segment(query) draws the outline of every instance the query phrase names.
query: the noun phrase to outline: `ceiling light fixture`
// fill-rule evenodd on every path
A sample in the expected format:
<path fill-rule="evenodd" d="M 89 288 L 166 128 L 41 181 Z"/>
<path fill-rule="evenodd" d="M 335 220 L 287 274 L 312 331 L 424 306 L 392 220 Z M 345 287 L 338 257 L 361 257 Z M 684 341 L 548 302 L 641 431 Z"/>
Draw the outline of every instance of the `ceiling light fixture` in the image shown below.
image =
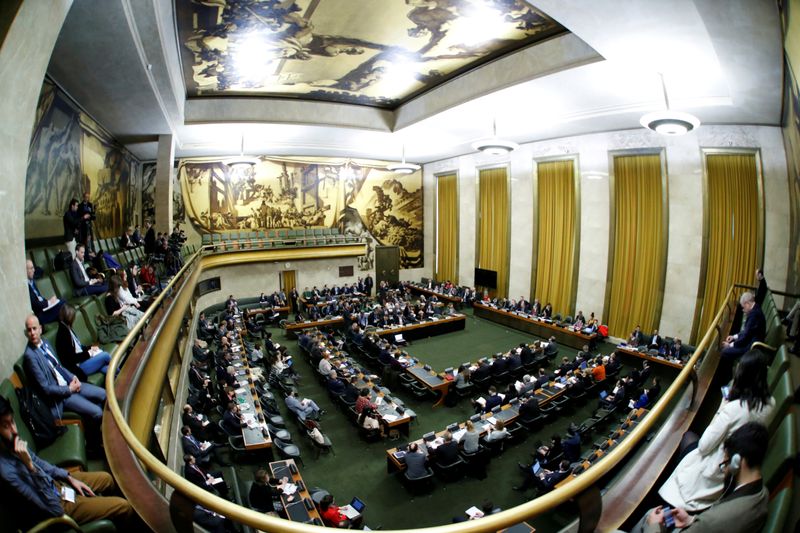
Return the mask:
<path fill-rule="evenodd" d="M 405 160 L 405 148 L 403 144 L 402 151 L 402 163 L 393 163 L 386 166 L 387 170 L 401 174 L 411 174 L 420 169 L 421 167 L 420 165 L 412 163 L 407 163 Z"/>
<path fill-rule="evenodd" d="M 486 139 L 482 139 L 477 141 L 472 144 L 473 149 L 492 155 L 505 155 L 517 149 L 520 146 L 515 142 L 498 138 L 496 131 L 496 118 L 493 122 L 493 137 Z"/>
<path fill-rule="evenodd" d="M 670 110 L 669 102 L 663 74 L 659 73 L 666 110 L 649 113 L 641 117 L 640 124 L 644 127 L 660 134 L 671 136 L 683 135 L 697 128 L 700 124 L 700 120 L 696 117 L 688 113 L 675 111 Z"/>
<path fill-rule="evenodd" d="M 259 158 L 244 156 L 244 135 L 242 135 L 241 140 L 240 155 L 237 157 L 230 158 L 223 161 L 233 171 L 245 171 L 252 167 L 259 162 Z"/>

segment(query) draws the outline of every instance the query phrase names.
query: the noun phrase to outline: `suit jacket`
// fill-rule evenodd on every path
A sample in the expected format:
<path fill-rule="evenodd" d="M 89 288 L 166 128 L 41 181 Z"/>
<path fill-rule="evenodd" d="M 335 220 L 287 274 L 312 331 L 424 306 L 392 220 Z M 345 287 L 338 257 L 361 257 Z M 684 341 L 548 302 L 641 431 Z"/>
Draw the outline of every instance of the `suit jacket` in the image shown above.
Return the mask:
<path fill-rule="evenodd" d="M 184 435 L 181 438 L 184 453 L 193 455 L 198 461 L 203 460 L 207 460 L 207 458 L 211 452 L 212 447 L 208 447 L 204 452 L 200 446 L 200 441 L 193 435 L 188 436 Z"/>
<path fill-rule="evenodd" d="M 539 407 L 538 402 L 535 398 L 529 400 L 520 406 L 519 411 L 519 416 L 521 420 L 530 420 L 534 419 L 540 415 L 540 411 Z"/>
<path fill-rule="evenodd" d="M 487 412 L 491 411 L 495 407 L 501 405 L 503 400 L 499 395 L 495 394 L 495 395 L 490 396 L 486 399 L 486 403 L 484 407 L 483 412 Z"/>
<path fill-rule="evenodd" d="M 34 280 L 29 280 L 28 286 L 31 308 L 35 315 L 39 316 L 48 307 L 49 303 L 46 297 L 41 293 L 36 285 Z M 37 290 L 40 293 L 37 295 Z"/>
<path fill-rule="evenodd" d="M 196 485 L 207 490 L 211 488 L 207 483 L 206 472 L 201 469 L 197 464 L 191 465 L 186 464 L 184 467 L 184 477 L 191 482 Z"/>
<path fill-rule="evenodd" d="M 56 351 L 43 339 L 42 344 L 39 348 L 32 346 L 29 342 L 26 347 L 24 355 L 24 365 L 26 376 L 41 392 L 45 401 L 49 403 L 54 418 L 61 419 L 63 412 L 63 401 L 73 394 L 67 385 L 60 386 L 48 361 L 48 356 L 43 353 L 42 348 L 46 346 L 50 353 L 55 355 Z M 61 364 L 54 364 L 55 368 L 68 384 L 75 376 Z"/>
<path fill-rule="evenodd" d="M 81 266 L 77 260 L 71 262 L 70 269 L 70 274 L 73 285 L 76 290 L 85 288 L 89 285 L 88 274 L 84 277 L 85 270 L 82 271 Z"/>
<path fill-rule="evenodd" d="M 427 475 L 428 471 L 426 465 L 426 458 L 424 454 L 419 451 L 415 452 L 407 453 L 404 458 L 407 469 L 407 476 L 412 479 L 419 478 Z"/>
<path fill-rule="evenodd" d="M 234 434 L 238 432 L 242 428 L 246 426 L 246 424 L 229 410 L 226 410 L 223 414 L 223 424 L 230 433 Z"/>
<path fill-rule="evenodd" d="M 58 356 L 64 366 L 72 372 L 80 376 L 84 374 L 82 370 L 77 366 L 88 359 L 90 355 L 87 349 L 81 344 L 81 351 L 77 350 L 71 334 L 71 329 L 60 321 L 56 338 L 56 348 Z"/>
<path fill-rule="evenodd" d="M 759 306 L 755 305 L 747 316 L 744 328 L 738 334 L 734 346 L 738 348 L 748 348 L 754 342 L 764 340 L 766 331 L 766 322 L 764 314 Z"/>
<path fill-rule="evenodd" d="M 436 448 L 435 453 L 436 462 L 442 465 L 449 465 L 457 461 L 459 457 L 458 446 L 455 441 L 450 441 L 442 444 Z"/>
<path fill-rule="evenodd" d="M 145 235 L 144 241 L 144 245 L 145 253 L 149 255 L 155 252 L 156 246 L 156 233 L 152 225 L 148 230 Z"/>
<path fill-rule="evenodd" d="M 564 472 L 556 471 L 545 475 L 542 481 L 542 485 L 544 489 L 548 491 L 553 489 L 555 486 L 557 484 L 568 476 L 569 472 Z"/>
<path fill-rule="evenodd" d="M 79 236 L 79 230 L 81 221 L 80 216 L 77 211 L 73 212 L 72 210 L 68 209 L 63 218 L 64 238 L 65 242 L 71 241 Z"/>

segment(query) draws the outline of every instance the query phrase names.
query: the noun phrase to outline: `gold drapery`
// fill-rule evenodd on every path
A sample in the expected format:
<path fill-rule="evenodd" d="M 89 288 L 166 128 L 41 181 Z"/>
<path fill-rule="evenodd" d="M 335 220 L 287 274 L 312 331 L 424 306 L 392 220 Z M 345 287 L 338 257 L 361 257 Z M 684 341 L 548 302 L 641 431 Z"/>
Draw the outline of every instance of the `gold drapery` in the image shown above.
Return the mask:
<path fill-rule="evenodd" d="M 703 308 L 698 331 L 703 332 L 708 328 L 729 287 L 735 283 L 752 284 L 757 263 L 759 202 L 756 160 L 755 154 L 708 154 L 706 158 L 707 170 L 707 210 L 708 223 L 706 272 L 700 274 L 705 276 L 705 288 L 703 296 Z"/>
<path fill-rule="evenodd" d="M 563 160 L 538 163 L 538 243 L 536 267 L 536 275 L 533 296 L 544 303 L 550 302 L 555 313 L 572 314 L 572 301 L 575 259 L 576 203 L 574 168 L 574 160 Z"/>
<path fill-rule="evenodd" d="M 437 246 L 436 251 L 437 259 L 435 279 L 439 281 L 449 280 L 458 285 L 458 251 L 459 247 L 458 238 L 458 183 L 456 174 L 449 174 L 437 177 Z"/>
<path fill-rule="evenodd" d="M 484 169 L 479 171 L 479 198 L 478 247 L 477 268 L 497 271 L 497 290 L 489 292 L 500 297 L 508 297 L 509 249 L 509 197 L 507 171 L 505 167 L 490 169 Z"/>
<path fill-rule="evenodd" d="M 657 327 L 658 304 L 664 300 L 661 295 L 666 257 L 664 249 L 665 230 L 663 212 L 663 194 L 660 155 L 649 155 L 614 156 L 614 250 L 608 318 L 609 335 L 626 338 L 638 323 L 647 334 Z"/>
<path fill-rule="evenodd" d="M 282 287 L 284 291 L 287 296 L 287 303 L 290 307 L 292 305 L 292 301 L 289 297 L 290 292 L 291 294 L 292 289 L 296 288 L 296 270 L 282 270 L 282 276 L 283 280 Z M 293 312 L 298 312 L 298 309 L 293 309 Z"/>

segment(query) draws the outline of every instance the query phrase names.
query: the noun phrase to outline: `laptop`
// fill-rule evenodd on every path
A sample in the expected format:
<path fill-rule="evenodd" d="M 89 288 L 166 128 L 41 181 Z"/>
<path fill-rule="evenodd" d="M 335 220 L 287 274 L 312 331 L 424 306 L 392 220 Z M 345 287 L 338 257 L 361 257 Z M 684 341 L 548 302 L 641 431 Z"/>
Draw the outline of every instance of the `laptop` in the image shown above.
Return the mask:
<path fill-rule="evenodd" d="M 601 400 L 606 398 L 608 396 L 608 392 L 604 390 L 605 391 L 601 391 L 599 395 Z"/>
<path fill-rule="evenodd" d="M 532 471 L 534 475 L 538 475 L 541 469 L 541 465 L 539 461 L 537 460 L 532 466 Z"/>

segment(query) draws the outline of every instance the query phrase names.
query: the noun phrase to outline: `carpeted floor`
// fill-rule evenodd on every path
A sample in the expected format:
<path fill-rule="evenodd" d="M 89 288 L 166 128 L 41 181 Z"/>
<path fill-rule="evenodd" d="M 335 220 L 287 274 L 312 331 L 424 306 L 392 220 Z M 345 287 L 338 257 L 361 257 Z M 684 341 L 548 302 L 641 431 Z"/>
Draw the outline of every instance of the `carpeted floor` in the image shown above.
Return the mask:
<path fill-rule="evenodd" d="M 274 339 L 285 342 L 296 359 L 296 368 L 303 377 L 299 388 L 301 396 L 312 398 L 327 412 L 321 421 L 323 432 L 333 441 L 335 456 L 325 454 L 317 460 L 310 442 L 291 421 L 287 424 L 301 450 L 304 463 L 300 470 L 307 486 L 324 488 L 333 494 L 338 504 L 347 504 L 354 495 L 366 502 L 365 523 L 371 528 L 381 525 L 385 529 L 415 528 L 449 523 L 472 505 L 480 506 L 485 498 L 504 510 L 527 501 L 523 494 L 510 489 L 522 479 L 516 463 L 529 460 L 530 454 L 540 441 L 548 441 L 552 434 L 565 434 L 570 421 L 581 422 L 597 407 L 593 401 L 573 414 L 556 420 L 537 434 L 531 434 L 520 444 L 508 447 L 499 457 L 493 458 L 488 468 L 488 477 L 481 481 L 469 478 L 450 484 L 436 480 L 436 488 L 429 495 L 412 497 L 395 477 L 387 473 L 386 449 L 407 441 L 367 443 L 360 439 L 356 428 L 334 404 L 317 380 L 294 340 L 285 339 L 279 329 L 274 331 Z M 439 370 L 508 349 L 533 337 L 475 317 L 469 312 L 466 330 L 414 342 L 408 349 L 409 353 Z M 432 407 L 432 401 L 417 401 L 402 390 L 392 390 L 419 415 L 417 421 L 411 428 L 410 440 L 417 439 L 427 432 L 443 430 L 449 423 L 465 421 L 473 412 L 470 402 L 465 400 L 455 407 Z M 556 531 L 573 520 L 575 515 L 568 503 L 557 510 L 531 521 L 538 531 Z M 251 478 L 258 465 L 237 465 L 237 473 L 242 480 Z M 559 356 L 575 357 L 575 350 L 562 347 Z M 609 345 L 602 345 L 599 350 L 607 354 L 613 348 Z M 279 400 L 280 409 L 285 413 L 285 405 Z"/>

